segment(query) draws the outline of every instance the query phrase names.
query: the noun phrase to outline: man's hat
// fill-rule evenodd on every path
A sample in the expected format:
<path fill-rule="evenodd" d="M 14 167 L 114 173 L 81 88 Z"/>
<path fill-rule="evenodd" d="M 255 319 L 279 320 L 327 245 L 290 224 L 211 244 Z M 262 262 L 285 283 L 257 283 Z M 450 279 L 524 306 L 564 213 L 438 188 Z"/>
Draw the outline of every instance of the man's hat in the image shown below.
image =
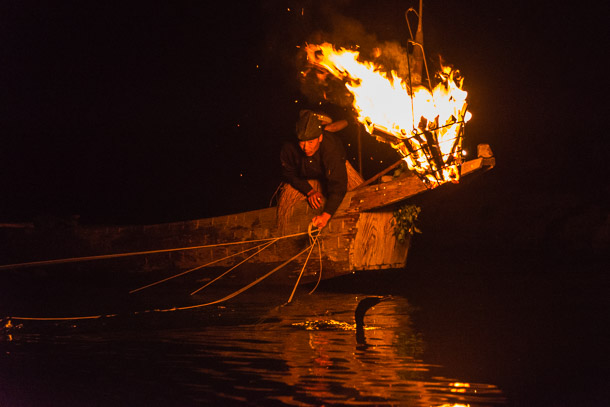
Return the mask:
<path fill-rule="evenodd" d="M 299 116 L 296 126 L 296 131 L 298 139 L 302 141 L 312 140 L 318 137 L 322 134 L 323 128 L 322 130 L 323 122 L 319 115 L 310 110 L 301 110 Z"/>

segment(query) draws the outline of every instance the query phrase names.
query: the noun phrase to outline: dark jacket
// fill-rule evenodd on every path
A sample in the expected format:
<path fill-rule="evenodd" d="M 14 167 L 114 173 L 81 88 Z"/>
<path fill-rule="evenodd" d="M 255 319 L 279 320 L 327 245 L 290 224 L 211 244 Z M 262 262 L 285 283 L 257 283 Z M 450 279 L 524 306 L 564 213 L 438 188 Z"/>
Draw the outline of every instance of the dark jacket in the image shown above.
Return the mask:
<path fill-rule="evenodd" d="M 308 158 L 296 143 L 287 143 L 282 147 L 280 155 L 282 166 L 282 177 L 284 181 L 289 183 L 296 189 L 305 195 L 313 189 L 307 179 L 316 179 L 320 181 L 324 190 L 323 193 L 328 197 L 323 211 L 333 215 L 343 199 L 347 191 L 346 153 L 340 139 L 333 134 L 325 132 L 323 139 L 317 152 Z"/>

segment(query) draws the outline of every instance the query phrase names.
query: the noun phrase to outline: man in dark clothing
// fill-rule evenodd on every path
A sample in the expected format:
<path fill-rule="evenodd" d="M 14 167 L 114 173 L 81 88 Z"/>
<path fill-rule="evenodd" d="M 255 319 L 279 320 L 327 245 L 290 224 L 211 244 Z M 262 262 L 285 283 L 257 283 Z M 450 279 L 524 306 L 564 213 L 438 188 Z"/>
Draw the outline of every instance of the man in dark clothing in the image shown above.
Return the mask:
<path fill-rule="evenodd" d="M 324 228 L 346 195 L 348 179 L 346 167 L 346 154 L 340 139 L 332 133 L 338 131 L 347 126 L 347 121 L 343 120 L 331 123 L 331 119 L 310 110 L 302 110 L 296 128 L 298 139 L 298 145 L 294 143 L 286 143 L 282 148 L 280 155 L 282 166 L 282 178 L 297 190 L 306 196 L 309 203 L 314 209 L 320 208 L 324 197 L 321 191 L 314 189 L 308 180 L 315 179 L 321 182 L 324 193 L 327 197 L 322 213 L 312 219 L 312 223 L 319 228 Z"/>

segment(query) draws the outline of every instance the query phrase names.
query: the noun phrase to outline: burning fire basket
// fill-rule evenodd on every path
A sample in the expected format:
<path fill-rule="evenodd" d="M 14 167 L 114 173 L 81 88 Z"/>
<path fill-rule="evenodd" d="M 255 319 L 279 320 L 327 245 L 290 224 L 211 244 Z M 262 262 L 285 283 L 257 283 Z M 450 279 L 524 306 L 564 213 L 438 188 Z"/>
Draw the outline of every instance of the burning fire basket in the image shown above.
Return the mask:
<path fill-rule="evenodd" d="M 366 130 L 379 141 L 389 143 L 405 160 L 410 170 L 414 171 L 428 187 L 433 188 L 445 182 L 459 182 L 462 159 L 462 145 L 464 134 L 464 125 L 472 116 L 467 110 L 467 92 L 462 89 L 463 78 L 459 71 L 450 66 L 442 65 L 437 75 L 440 80 L 434 88 L 428 89 L 420 83 L 413 83 L 410 78 L 406 81 L 397 76 L 396 72 L 384 73 L 374 63 L 358 60 L 359 52 L 342 49 L 336 49 L 331 44 L 325 43 L 320 45 L 310 44 L 306 47 L 308 62 L 312 65 L 331 74 L 343 82 L 345 87 L 353 97 L 353 107 L 358 115 L 358 121 L 363 124 Z"/>
<path fill-rule="evenodd" d="M 467 111 L 467 107 L 465 103 L 458 117 L 452 116 L 442 125 L 438 124 L 439 117 L 437 116 L 434 121 L 429 121 L 425 118 L 421 117 L 417 128 L 410 131 L 403 129 L 388 129 L 365 118 L 363 123 L 367 131 L 379 141 L 391 144 L 393 148 L 399 152 L 406 162 L 410 170 L 414 171 L 422 180 L 425 184 L 431 188 L 446 182 L 459 182 L 460 168 L 462 161 L 462 145 L 464 134 L 465 115 Z"/>

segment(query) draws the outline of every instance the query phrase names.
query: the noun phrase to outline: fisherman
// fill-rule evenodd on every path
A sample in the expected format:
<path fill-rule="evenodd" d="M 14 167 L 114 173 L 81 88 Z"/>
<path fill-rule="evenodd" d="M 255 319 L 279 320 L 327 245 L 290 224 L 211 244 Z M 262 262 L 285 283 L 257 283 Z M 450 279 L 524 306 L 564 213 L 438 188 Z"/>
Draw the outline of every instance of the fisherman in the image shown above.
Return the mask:
<path fill-rule="evenodd" d="M 282 177 L 285 182 L 302 194 L 302 198 L 306 198 L 310 206 L 315 209 L 322 209 L 322 213 L 316 216 L 312 220 L 313 225 L 320 229 L 325 227 L 341 203 L 348 189 L 348 171 L 358 177 L 357 184 L 363 181 L 346 160 L 346 153 L 341 141 L 334 133 L 345 128 L 348 124 L 346 120 L 332 121 L 328 116 L 308 110 L 301 110 L 296 127 L 298 143 L 291 142 L 285 143 L 281 150 L 280 156 L 282 167 Z M 320 186 L 316 189 L 309 180 L 318 180 Z"/>

